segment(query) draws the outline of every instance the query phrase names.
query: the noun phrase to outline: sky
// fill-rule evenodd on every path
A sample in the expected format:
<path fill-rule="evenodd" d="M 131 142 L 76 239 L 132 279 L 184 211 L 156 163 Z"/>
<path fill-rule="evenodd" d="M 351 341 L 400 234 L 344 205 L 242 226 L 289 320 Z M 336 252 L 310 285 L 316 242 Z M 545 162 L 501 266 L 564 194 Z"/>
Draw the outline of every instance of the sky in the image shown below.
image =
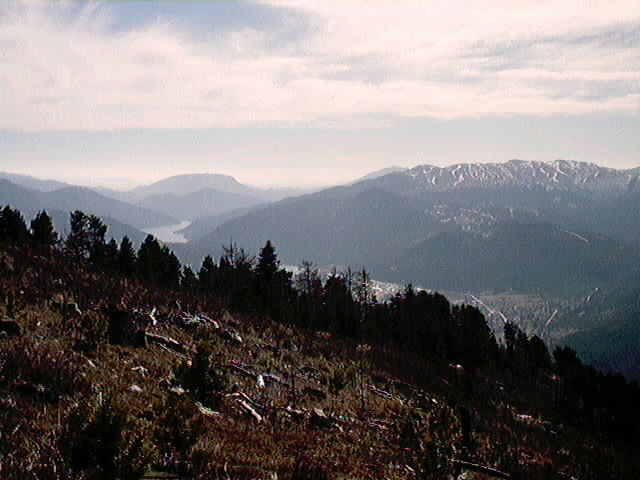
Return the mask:
<path fill-rule="evenodd" d="M 500 162 L 515 159 L 551 161 L 558 158 L 585 161 L 615 168 L 640 167 L 640 0 L 457 0 L 407 0 L 392 3 L 387 0 L 127 1 L 7 1 L 0 1 L 0 170 L 85 184 L 127 187 L 182 173 L 222 173 L 234 175 L 239 181 L 262 186 L 317 186 L 346 182 L 386 166 L 445 165 L 470 162 Z"/>

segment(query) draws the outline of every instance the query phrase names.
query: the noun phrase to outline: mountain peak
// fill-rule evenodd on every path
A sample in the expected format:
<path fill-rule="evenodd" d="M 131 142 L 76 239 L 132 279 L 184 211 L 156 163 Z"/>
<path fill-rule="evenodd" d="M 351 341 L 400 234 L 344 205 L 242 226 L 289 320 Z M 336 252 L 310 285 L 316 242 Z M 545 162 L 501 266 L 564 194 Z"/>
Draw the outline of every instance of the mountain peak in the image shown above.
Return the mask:
<path fill-rule="evenodd" d="M 198 173 L 177 175 L 166 178 L 151 184 L 135 188 L 131 191 L 135 196 L 142 197 L 159 194 L 166 194 L 171 193 L 177 195 L 184 195 L 196 192 L 206 188 L 217 190 L 230 193 L 249 193 L 251 188 L 240 183 L 232 176 L 220 174 L 204 173 L 199 174 Z"/>
<path fill-rule="evenodd" d="M 548 162 L 513 159 L 503 163 L 462 163 L 444 167 L 421 165 L 410 169 L 405 174 L 413 184 L 413 188 L 420 190 L 443 191 L 467 188 L 490 188 L 499 186 L 528 187 L 539 187 L 551 190 L 573 191 L 582 190 L 601 192 L 622 192 L 634 177 L 633 172 L 602 167 L 592 163 L 559 159 Z"/>

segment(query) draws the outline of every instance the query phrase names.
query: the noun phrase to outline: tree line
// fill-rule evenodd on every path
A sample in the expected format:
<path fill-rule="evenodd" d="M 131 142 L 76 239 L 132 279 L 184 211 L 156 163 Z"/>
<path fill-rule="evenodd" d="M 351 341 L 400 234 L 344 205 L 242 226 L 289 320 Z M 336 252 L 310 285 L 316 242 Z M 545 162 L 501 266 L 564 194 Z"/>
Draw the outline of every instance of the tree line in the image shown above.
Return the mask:
<path fill-rule="evenodd" d="M 358 272 L 333 270 L 323 279 L 316 265 L 304 260 L 295 276 L 280 266 L 275 246 L 268 240 L 255 257 L 233 243 L 225 247 L 217 262 L 207 255 L 197 271 L 181 263 L 173 251 L 149 234 L 136 250 L 129 238 L 106 240 L 107 227 L 100 218 L 77 210 L 70 214 L 70 230 L 65 239 L 59 238 L 47 213 L 41 210 L 27 226 L 20 212 L 7 206 L 0 210 L 0 243 L 29 247 L 42 254 L 58 251 L 73 261 L 98 272 L 130 278 L 160 288 L 186 291 L 194 295 L 213 296 L 235 311 L 257 316 L 266 315 L 279 322 L 293 324 L 312 330 L 326 331 L 365 344 L 394 348 L 411 353 L 428 362 L 461 367 L 469 377 L 480 371 L 490 371 L 533 389 L 542 387 L 550 389 L 556 406 L 571 417 L 591 421 L 609 432 L 637 440 L 640 428 L 640 388 L 620 375 L 602 373 L 582 363 L 573 349 L 556 347 L 552 354 L 540 337 L 525 335 L 516 324 L 507 322 L 504 327 L 504 341 L 498 342 L 481 312 L 473 306 L 451 304 L 442 294 L 415 289 L 410 284 L 388 301 L 380 303 L 376 298 L 369 273 L 363 268 Z"/>

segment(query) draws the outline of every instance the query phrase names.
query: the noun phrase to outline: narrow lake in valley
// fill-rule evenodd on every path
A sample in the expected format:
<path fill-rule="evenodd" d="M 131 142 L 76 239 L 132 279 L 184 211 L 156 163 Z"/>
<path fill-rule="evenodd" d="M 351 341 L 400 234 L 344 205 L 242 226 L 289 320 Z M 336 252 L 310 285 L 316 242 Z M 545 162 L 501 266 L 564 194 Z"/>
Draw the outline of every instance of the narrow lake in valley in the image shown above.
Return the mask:
<path fill-rule="evenodd" d="M 189 240 L 178 232 L 190 225 L 190 221 L 185 220 L 177 224 L 163 226 L 145 229 L 144 232 L 152 235 L 162 242 L 171 243 L 185 243 Z"/>

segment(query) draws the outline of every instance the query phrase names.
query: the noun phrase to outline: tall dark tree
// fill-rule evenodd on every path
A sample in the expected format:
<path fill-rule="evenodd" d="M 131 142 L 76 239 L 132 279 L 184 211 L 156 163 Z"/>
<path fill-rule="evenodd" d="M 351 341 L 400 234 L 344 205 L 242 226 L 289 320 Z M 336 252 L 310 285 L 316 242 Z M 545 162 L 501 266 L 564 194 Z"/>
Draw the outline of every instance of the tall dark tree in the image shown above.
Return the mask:
<path fill-rule="evenodd" d="M 162 246 L 152 235 L 148 235 L 140 247 L 137 260 L 137 270 L 139 275 L 142 280 L 152 284 L 168 288 L 176 288 L 180 285 L 182 274 L 182 266 L 175 254 L 166 246 Z"/>
<path fill-rule="evenodd" d="M 24 219 L 20 211 L 11 209 L 9 206 L 5 206 L 0 212 L 0 242 L 8 242 L 20 246 L 24 246 L 28 244 L 31 238 Z"/>
<path fill-rule="evenodd" d="M 109 242 L 105 244 L 103 248 L 103 252 L 101 262 L 101 266 L 107 270 L 113 272 L 118 271 L 119 263 L 118 264 L 119 256 L 119 252 L 117 243 L 115 239 L 111 238 Z"/>
<path fill-rule="evenodd" d="M 256 279 L 259 284 L 267 285 L 273 281 L 279 268 L 280 263 L 277 257 L 275 248 L 269 239 L 261 250 L 260 250 L 256 267 L 255 268 Z"/>
<path fill-rule="evenodd" d="M 194 292 L 198 290 L 199 285 L 198 278 L 192 269 L 189 265 L 184 265 L 182 272 L 182 276 L 181 285 L 183 289 L 189 292 Z"/>
<path fill-rule="evenodd" d="M 126 276 L 131 277 L 135 273 L 136 265 L 136 254 L 132 244 L 130 240 L 127 236 L 124 236 L 121 241 L 119 250 L 118 255 L 118 270 Z"/>
<path fill-rule="evenodd" d="M 482 313 L 476 308 L 471 306 L 464 305 L 453 307 L 452 317 L 457 330 L 456 334 L 457 340 L 451 359 L 455 361 L 463 364 L 465 368 L 472 371 L 480 367 L 487 365 L 497 354 L 497 344 L 493 334 L 488 326 Z"/>
<path fill-rule="evenodd" d="M 139 248 L 137 258 L 137 270 L 138 274 L 142 280 L 156 285 L 160 284 L 162 272 L 162 250 L 160 244 L 152 235 L 148 235 Z"/>
<path fill-rule="evenodd" d="M 359 320 L 356 306 L 348 286 L 348 280 L 334 269 L 327 279 L 324 289 L 323 303 L 326 307 L 325 324 L 321 329 L 331 330 L 348 337 L 355 338 L 357 334 Z"/>
<path fill-rule="evenodd" d="M 282 315 L 289 302 L 293 298 L 294 294 L 292 287 L 292 274 L 283 269 L 279 268 L 280 262 L 277 257 L 275 248 L 269 239 L 260 251 L 257 263 L 254 271 L 256 283 L 256 292 L 261 308 L 274 317 L 278 317 Z"/>
<path fill-rule="evenodd" d="M 90 215 L 86 226 L 87 230 L 88 252 L 90 264 L 99 267 L 103 267 L 108 260 L 106 258 L 106 240 L 105 238 L 108 228 L 104 223 L 101 218 L 94 215 Z"/>
<path fill-rule="evenodd" d="M 34 246 L 45 251 L 55 246 L 58 240 L 58 235 L 54 228 L 52 220 L 45 210 L 41 210 L 33 219 L 30 224 L 32 239 Z"/>
<path fill-rule="evenodd" d="M 216 288 L 221 297 L 229 299 L 231 308 L 246 311 L 254 310 L 256 300 L 252 297 L 255 284 L 253 267 L 255 262 L 254 257 L 249 255 L 244 249 L 240 249 L 232 242 L 227 246 L 223 246 L 223 254 L 219 262 L 218 277 Z"/>
<path fill-rule="evenodd" d="M 182 267 L 181 263 L 173 251 L 171 251 L 166 245 L 161 248 L 161 268 L 160 285 L 168 288 L 175 289 L 181 285 L 182 281 Z"/>
<path fill-rule="evenodd" d="M 216 286 L 218 270 L 218 268 L 213 259 L 209 254 L 203 260 L 201 267 L 198 274 L 198 279 L 199 287 L 202 292 L 209 293 L 213 292 Z"/>
<path fill-rule="evenodd" d="M 65 248 L 68 254 L 73 258 L 77 260 L 88 258 L 89 253 L 89 233 L 88 231 L 89 217 L 79 210 L 76 210 L 70 213 L 70 231 L 65 242 Z"/>

